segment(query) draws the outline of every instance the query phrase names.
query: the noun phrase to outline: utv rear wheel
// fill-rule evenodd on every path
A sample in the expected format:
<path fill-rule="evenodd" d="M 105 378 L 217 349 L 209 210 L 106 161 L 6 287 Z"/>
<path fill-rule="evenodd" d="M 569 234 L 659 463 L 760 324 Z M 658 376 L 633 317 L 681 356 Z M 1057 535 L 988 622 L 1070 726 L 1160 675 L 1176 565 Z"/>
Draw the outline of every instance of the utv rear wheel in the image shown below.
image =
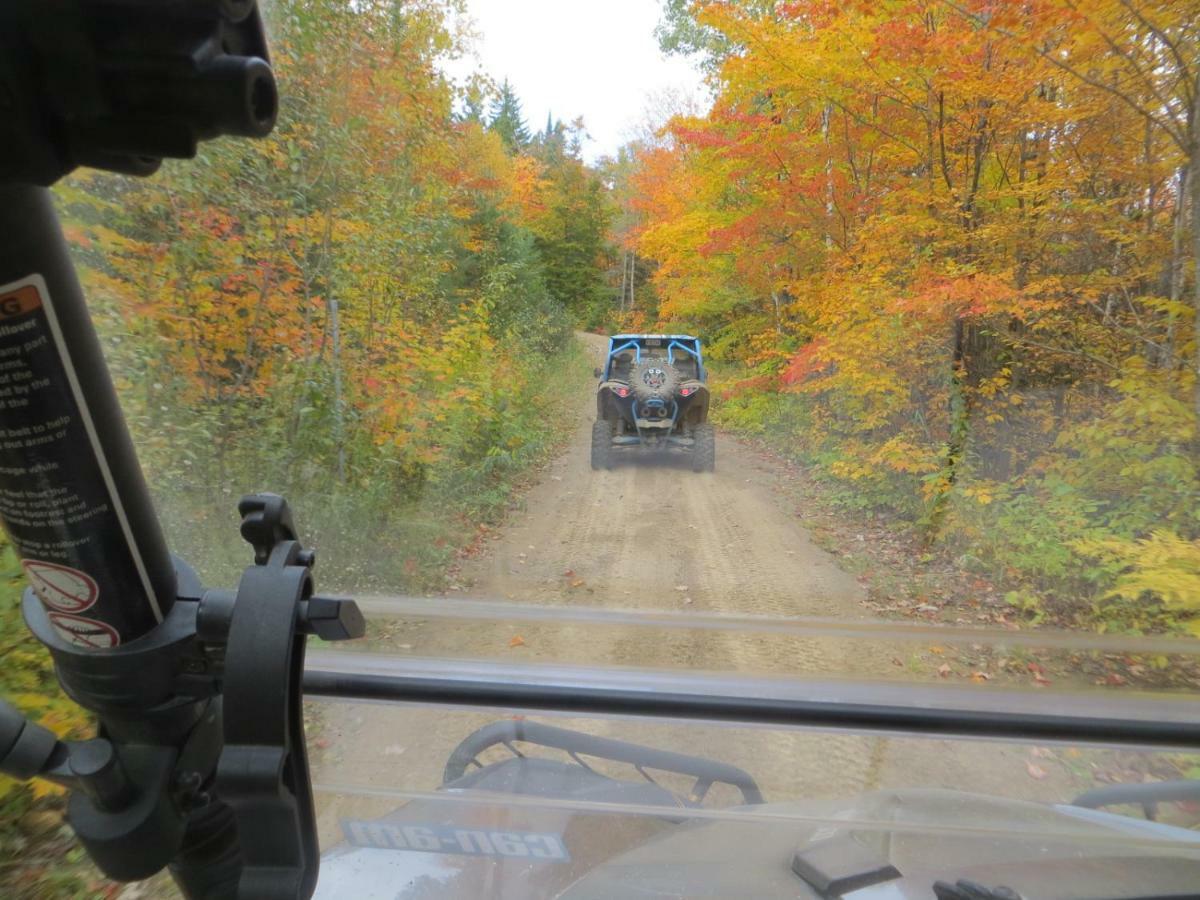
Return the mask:
<path fill-rule="evenodd" d="M 696 426 L 693 437 L 694 441 L 692 459 L 692 468 L 694 472 L 711 472 L 715 470 L 715 430 L 711 424 L 705 423 Z"/>
<path fill-rule="evenodd" d="M 601 419 L 594 421 L 591 440 L 591 466 L 592 470 L 611 469 L 611 460 L 613 429 L 611 423 L 606 420 Z"/>

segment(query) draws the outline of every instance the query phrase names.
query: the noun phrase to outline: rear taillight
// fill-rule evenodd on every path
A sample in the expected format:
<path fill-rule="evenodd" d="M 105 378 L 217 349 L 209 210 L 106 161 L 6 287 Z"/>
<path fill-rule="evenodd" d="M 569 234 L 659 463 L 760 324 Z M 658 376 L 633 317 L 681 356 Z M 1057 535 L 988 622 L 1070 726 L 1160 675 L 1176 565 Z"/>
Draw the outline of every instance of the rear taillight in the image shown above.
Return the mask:
<path fill-rule="evenodd" d="M 614 393 L 619 397 L 624 398 L 630 395 L 631 390 L 627 387 L 614 387 Z"/>
<path fill-rule="evenodd" d="M 680 389 L 680 393 L 682 397 L 687 397 L 698 391 L 698 386 L 693 385 L 689 386 L 685 386 Z"/>

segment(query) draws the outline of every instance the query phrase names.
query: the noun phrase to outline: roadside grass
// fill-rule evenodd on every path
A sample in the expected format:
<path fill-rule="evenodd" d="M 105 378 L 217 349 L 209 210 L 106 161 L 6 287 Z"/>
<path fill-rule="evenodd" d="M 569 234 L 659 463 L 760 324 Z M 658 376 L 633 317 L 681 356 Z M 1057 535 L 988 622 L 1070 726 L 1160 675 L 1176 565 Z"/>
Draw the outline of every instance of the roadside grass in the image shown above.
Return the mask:
<path fill-rule="evenodd" d="M 341 486 L 331 479 L 295 479 L 290 487 L 266 479 L 259 460 L 248 459 L 234 465 L 223 485 L 205 485 L 181 481 L 155 482 L 153 472 L 148 473 L 169 545 L 195 569 L 206 584 L 233 586 L 252 555 L 238 531 L 237 501 L 242 494 L 268 489 L 287 497 L 303 542 L 317 551 L 316 579 L 320 590 L 339 593 L 434 592 L 446 585 L 447 572 L 463 549 L 477 537 L 481 525 L 492 527 L 504 519 L 515 492 L 531 471 L 554 454 L 565 438 L 560 424 L 588 380 L 587 359 L 577 338 L 561 351 L 538 361 L 525 380 L 525 394 L 509 399 L 494 426 L 498 439 L 456 451 L 453 457 L 432 467 L 419 488 L 398 497 L 390 490 L 391 480 L 369 474 Z"/>
<path fill-rule="evenodd" d="M 1075 545 L 1052 525 L 1030 529 L 1028 516 L 1007 516 L 1005 509 L 1030 507 L 1029 496 L 1005 497 L 997 487 L 989 497 L 975 497 L 981 492 L 969 472 L 952 493 L 964 495 L 945 508 L 948 514 L 936 527 L 924 518 L 920 508 L 907 501 L 911 485 L 880 478 L 841 475 L 844 462 L 857 451 L 839 447 L 836 435 L 821 434 L 811 418 L 811 399 L 759 386 L 738 366 L 714 364 L 714 418 L 718 425 L 778 461 L 791 503 L 818 544 L 867 587 L 871 607 L 878 615 L 966 626 L 1017 629 L 1055 627 L 1081 631 L 1139 634 L 1149 632 L 1180 634 L 1182 625 L 1164 613 L 1163 604 L 1143 597 L 1138 618 L 1123 618 L 1112 611 L 1119 601 L 1102 599 L 1112 584 L 1112 572 L 1080 556 Z M 1194 657 L 1166 659 L 1107 654 L 1083 654 L 1065 661 L 1056 676 L 1084 683 L 1194 689 L 1200 686 L 1200 667 Z M 988 528 L 976 527 L 980 509 L 994 520 Z M 1104 523 L 1087 526 L 1099 535 Z M 1045 561 L 1053 555 L 1057 563 L 1052 568 Z"/>

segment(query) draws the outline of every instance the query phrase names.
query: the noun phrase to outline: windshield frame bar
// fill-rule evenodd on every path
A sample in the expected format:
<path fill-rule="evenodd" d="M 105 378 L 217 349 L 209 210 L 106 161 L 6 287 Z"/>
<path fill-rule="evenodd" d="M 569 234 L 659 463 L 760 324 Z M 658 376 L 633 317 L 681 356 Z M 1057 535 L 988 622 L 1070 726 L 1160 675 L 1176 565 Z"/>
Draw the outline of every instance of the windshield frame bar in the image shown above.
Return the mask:
<path fill-rule="evenodd" d="M 791 678 L 788 694 L 754 687 L 774 683 L 764 679 L 723 679 L 701 676 L 679 677 L 667 688 L 649 672 L 643 687 L 634 686 L 629 677 L 605 680 L 602 674 L 583 669 L 567 671 L 558 667 L 525 667 L 489 662 L 487 676 L 459 660 L 388 659 L 391 671 L 347 671 L 358 654 L 316 653 L 305 669 L 302 690 L 309 697 L 424 705 L 565 713 L 586 716 L 632 716 L 760 725 L 896 733 L 939 738 L 952 737 L 1095 746 L 1186 749 L 1200 748 L 1200 708 L 1192 701 L 1128 698 L 1146 713 L 1138 718 L 1103 713 L 1104 700 L 1078 695 L 948 688 L 936 685 L 823 682 Z"/>

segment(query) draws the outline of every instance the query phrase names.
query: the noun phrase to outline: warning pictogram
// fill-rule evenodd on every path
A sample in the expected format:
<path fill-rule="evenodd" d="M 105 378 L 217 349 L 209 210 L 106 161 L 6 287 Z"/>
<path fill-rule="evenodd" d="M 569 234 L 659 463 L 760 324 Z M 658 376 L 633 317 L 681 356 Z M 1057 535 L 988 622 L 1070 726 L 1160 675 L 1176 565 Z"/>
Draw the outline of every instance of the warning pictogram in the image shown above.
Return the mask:
<path fill-rule="evenodd" d="M 110 626 L 102 622 L 75 615 L 58 612 L 49 612 L 47 615 L 57 634 L 62 640 L 87 649 L 110 649 L 115 647 L 121 642 L 118 633 Z"/>
<path fill-rule="evenodd" d="M 25 560 L 22 564 L 34 593 L 48 609 L 64 613 L 77 613 L 85 611 L 94 605 L 99 595 L 99 588 L 95 580 L 84 572 L 58 564 L 34 560 Z"/>

